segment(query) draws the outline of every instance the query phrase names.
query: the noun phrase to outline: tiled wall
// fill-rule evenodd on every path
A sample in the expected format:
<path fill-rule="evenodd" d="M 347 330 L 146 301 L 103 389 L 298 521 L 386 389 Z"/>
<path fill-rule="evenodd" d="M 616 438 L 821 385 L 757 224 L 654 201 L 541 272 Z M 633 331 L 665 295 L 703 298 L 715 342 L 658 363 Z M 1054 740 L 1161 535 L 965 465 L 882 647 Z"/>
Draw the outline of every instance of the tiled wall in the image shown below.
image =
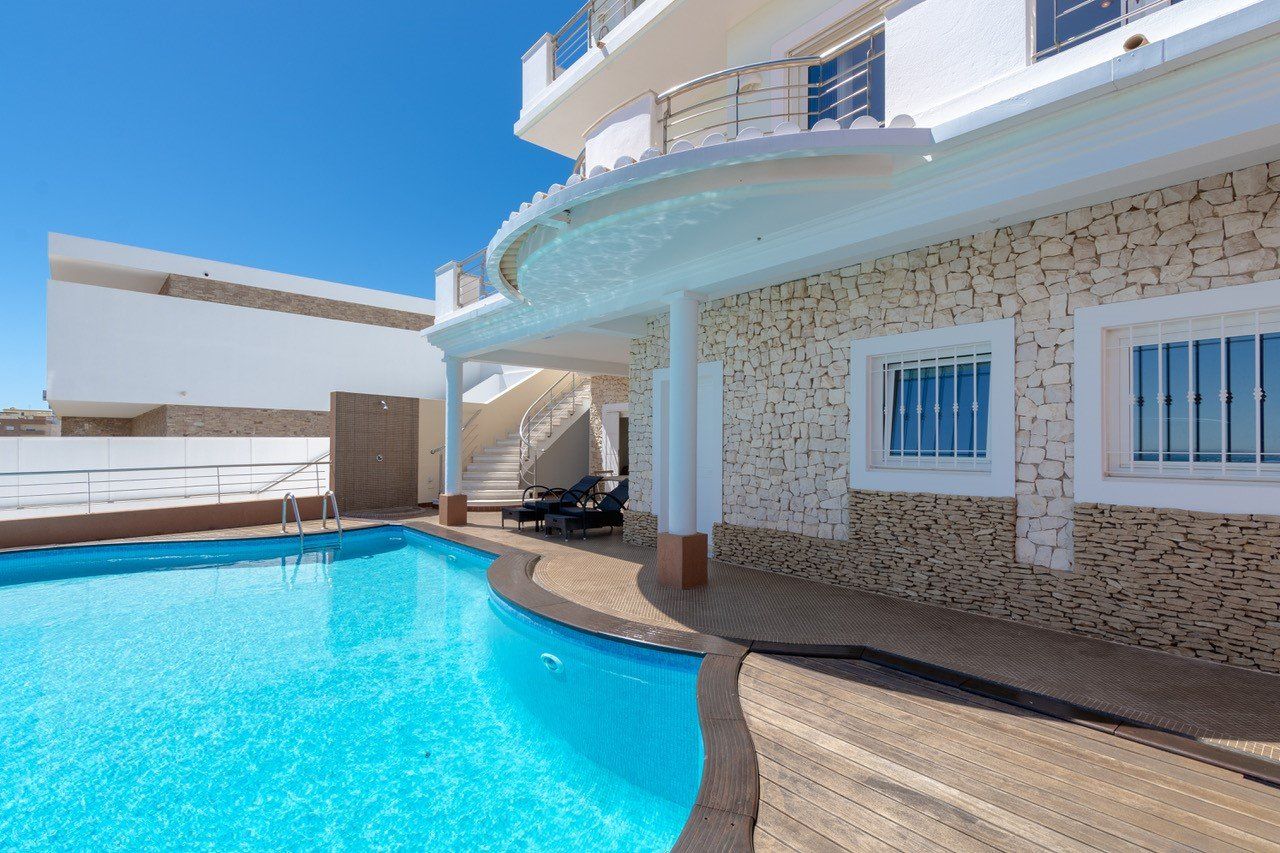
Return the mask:
<path fill-rule="evenodd" d="M 331 396 L 331 441 L 333 486 L 343 512 L 413 507 L 418 503 L 419 438 L 418 424 L 419 402 L 417 398 L 393 397 L 335 391 Z"/>
<path fill-rule="evenodd" d="M 189 299 L 218 303 L 416 331 L 430 327 L 435 320 L 431 316 L 381 307 L 254 287 L 209 279 L 170 275 L 161 287 L 160 294 Z"/>

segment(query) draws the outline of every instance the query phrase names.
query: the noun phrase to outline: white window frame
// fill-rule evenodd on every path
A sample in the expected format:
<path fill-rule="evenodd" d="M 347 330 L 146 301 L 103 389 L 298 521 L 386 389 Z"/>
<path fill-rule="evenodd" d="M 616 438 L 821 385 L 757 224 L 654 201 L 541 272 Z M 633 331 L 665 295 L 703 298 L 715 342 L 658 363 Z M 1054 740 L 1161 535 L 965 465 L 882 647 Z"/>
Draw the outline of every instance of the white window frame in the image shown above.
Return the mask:
<path fill-rule="evenodd" d="M 1139 470 L 1109 473 L 1106 455 L 1109 437 L 1119 435 L 1114 395 L 1130 393 L 1123 383 L 1106 376 L 1108 335 L 1127 327 L 1254 311 L 1270 311 L 1280 308 L 1280 280 L 1078 309 L 1075 314 L 1076 365 L 1074 387 L 1076 435 L 1075 498 L 1082 502 L 1168 508 L 1220 513 L 1256 513 L 1280 501 L 1280 482 L 1273 479 L 1233 479 L 1221 477 L 1178 476 L 1154 471 L 1147 477 Z"/>
<path fill-rule="evenodd" d="M 854 489 L 930 493 L 987 497 L 1012 497 L 1015 493 L 1015 321 L 1011 318 L 858 340 L 851 342 L 850 387 L 850 486 Z M 881 364 L 897 354 L 950 348 L 984 350 L 991 353 L 991 364 L 987 435 L 987 467 L 972 469 L 959 467 L 925 468 L 878 464 L 874 449 L 882 415 L 879 406 Z"/>

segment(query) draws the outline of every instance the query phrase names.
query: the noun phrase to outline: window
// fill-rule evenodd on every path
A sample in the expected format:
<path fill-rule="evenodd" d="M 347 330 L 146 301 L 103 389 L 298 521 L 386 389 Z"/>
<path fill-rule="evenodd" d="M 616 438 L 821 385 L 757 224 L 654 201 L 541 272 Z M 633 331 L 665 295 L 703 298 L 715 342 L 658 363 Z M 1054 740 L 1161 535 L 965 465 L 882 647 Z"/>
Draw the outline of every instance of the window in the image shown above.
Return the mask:
<path fill-rule="evenodd" d="M 885 120 L 884 87 L 884 26 L 878 25 L 869 31 L 859 33 L 819 54 L 825 61 L 808 69 L 808 111 L 809 126 L 823 119 L 834 119 L 846 128 L 858 117 L 870 116 L 881 122 Z"/>
<path fill-rule="evenodd" d="M 1107 352 L 1112 414 L 1105 469 L 1110 475 L 1164 476 L 1241 479 L 1280 478 L 1280 311 L 1249 311 L 1179 320 L 1162 321 L 1109 330 Z"/>
<path fill-rule="evenodd" d="M 1280 280 L 1082 308 L 1075 311 L 1074 423 L 1076 501 L 1091 503 L 1170 508 L 1217 513 L 1255 513 L 1280 501 Z"/>
<path fill-rule="evenodd" d="M 1172 5 L 1181 0 L 1035 0 L 1035 58 L 1039 59 L 1054 55 L 1071 47 L 1124 25 L 1154 10 Z"/>
<path fill-rule="evenodd" d="M 1014 384 L 1015 320 L 1005 319 L 852 341 L 850 347 L 850 487 L 858 489 L 998 497 L 1014 495 Z"/>
<path fill-rule="evenodd" d="M 988 449 L 990 402 L 991 354 L 988 347 L 950 347 L 877 358 L 880 423 L 872 448 L 874 465 L 931 468 L 989 469 Z"/>

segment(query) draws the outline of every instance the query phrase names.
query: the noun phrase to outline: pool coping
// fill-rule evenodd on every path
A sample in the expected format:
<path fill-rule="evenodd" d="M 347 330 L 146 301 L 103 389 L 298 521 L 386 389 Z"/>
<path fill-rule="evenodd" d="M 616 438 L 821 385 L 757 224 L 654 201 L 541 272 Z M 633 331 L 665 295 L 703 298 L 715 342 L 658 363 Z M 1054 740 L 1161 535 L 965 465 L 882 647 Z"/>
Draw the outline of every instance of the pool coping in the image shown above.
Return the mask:
<path fill-rule="evenodd" d="M 673 849 L 676 853 L 751 851 L 759 801 L 759 774 L 755 747 L 738 696 L 738 673 L 752 645 L 688 631 L 678 631 L 628 620 L 573 602 L 535 583 L 532 573 L 541 556 L 457 531 L 433 526 L 429 531 L 413 524 L 400 524 L 409 529 L 497 556 L 486 574 L 491 589 L 506 603 L 561 625 L 627 643 L 703 656 L 697 675 L 696 697 L 704 749 L 702 778 L 693 808 Z"/>

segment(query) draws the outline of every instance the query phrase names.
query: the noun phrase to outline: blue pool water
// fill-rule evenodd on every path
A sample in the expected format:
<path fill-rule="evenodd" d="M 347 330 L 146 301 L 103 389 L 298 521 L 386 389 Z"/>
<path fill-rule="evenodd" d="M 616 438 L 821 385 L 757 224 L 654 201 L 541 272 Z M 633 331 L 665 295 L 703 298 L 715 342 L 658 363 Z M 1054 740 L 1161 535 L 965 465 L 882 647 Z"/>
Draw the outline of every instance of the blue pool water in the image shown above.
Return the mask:
<path fill-rule="evenodd" d="M 673 845 L 693 805 L 703 759 L 694 692 L 698 658 L 636 647 L 575 632 L 517 611 L 492 596 L 484 572 L 493 558 L 401 527 L 348 532 L 340 549 L 327 537 L 312 537 L 301 554 L 295 539 L 82 548 L 0 555 L 0 845 L 6 849 L 178 849 L 661 850 Z"/>

